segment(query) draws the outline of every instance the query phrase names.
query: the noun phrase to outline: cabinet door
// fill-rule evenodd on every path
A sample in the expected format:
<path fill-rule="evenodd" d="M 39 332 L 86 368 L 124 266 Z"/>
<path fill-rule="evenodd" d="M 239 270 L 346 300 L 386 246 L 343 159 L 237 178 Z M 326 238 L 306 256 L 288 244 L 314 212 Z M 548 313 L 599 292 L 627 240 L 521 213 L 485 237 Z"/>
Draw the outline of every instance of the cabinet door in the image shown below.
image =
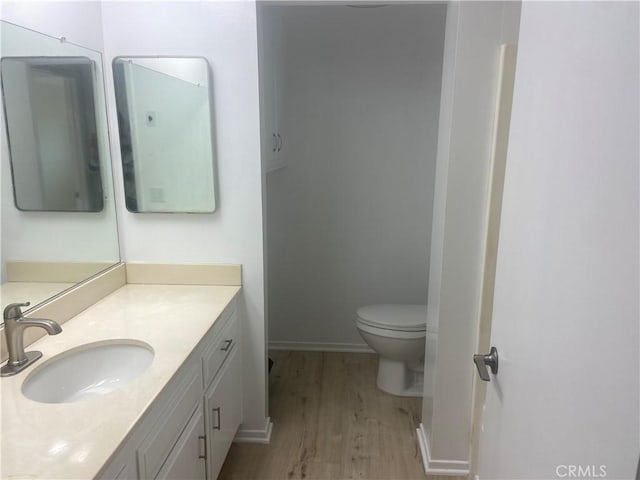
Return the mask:
<path fill-rule="evenodd" d="M 283 66 L 284 39 L 282 33 L 282 23 L 278 15 L 269 6 L 258 3 L 259 70 L 260 76 L 261 137 L 263 168 L 266 173 L 285 166 L 283 154 L 284 142 L 282 136 L 280 119 L 282 110 L 281 73 Z"/>
<path fill-rule="evenodd" d="M 115 460 L 112 460 L 104 472 L 97 477 L 98 480 L 138 480 L 138 473 L 136 467 L 135 457 L 127 459 L 129 463 L 122 463 L 123 459 L 118 456 Z"/>
<path fill-rule="evenodd" d="M 207 442 L 208 476 L 209 480 L 217 478 L 227 453 L 242 420 L 242 382 L 241 361 L 238 344 L 232 350 L 205 397 L 205 423 L 207 431 Z"/>
<path fill-rule="evenodd" d="M 189 422 L 196 405 L 202 406 L 202 378 L 200 365 L 195 363 L 183 373 L 182 378 L 172 390 L 165 405 L 159 409 L 160 413 L 153 426 L 149 427 L 146 436 L 137 449 L 139 473 L 141 478 L 146 479 L 155 478 L 175 447 L 179 437 Z"/>
<path fill-rule="evenodd" d="M 173 449 L 155 479 L 190 480 L 203 480 L 207 478 L 206 473 L 206 463 L 205 461 L 206 451 L 203 412 L 200 404 L 196 409 Z"/>

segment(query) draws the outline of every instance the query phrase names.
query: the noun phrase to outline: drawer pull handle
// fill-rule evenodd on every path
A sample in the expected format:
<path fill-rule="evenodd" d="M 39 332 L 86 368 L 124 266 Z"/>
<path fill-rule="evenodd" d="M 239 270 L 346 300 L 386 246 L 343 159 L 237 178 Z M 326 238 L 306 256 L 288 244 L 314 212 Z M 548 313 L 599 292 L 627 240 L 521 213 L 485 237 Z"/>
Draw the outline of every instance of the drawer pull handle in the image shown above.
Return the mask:
<path fill-rule="evenodd" d="M 233 342 L 233 340 L 225 340 L 225 346 L 224 346 L 220 349 L 223 351 L 228 351 L 230 348 Z"/>
<path fill-rule="evenodd" d="M 217 414 L 217 425 L 212 425 L 212 430 L 216 430 L 220 431 L 221 429 L 221 407 L 217 407 L 212 409 L 213 413 Z"/>
<path fill-rule="evenodd" d="M 203 447 L 202 451 L 204 452 L 203 454 L 199 454 L 199 459 L 206 459 L 206 436 L 198 436 L 199 440 L 203 441 L 202 442 L 200 445 L 204 446 Z"/>

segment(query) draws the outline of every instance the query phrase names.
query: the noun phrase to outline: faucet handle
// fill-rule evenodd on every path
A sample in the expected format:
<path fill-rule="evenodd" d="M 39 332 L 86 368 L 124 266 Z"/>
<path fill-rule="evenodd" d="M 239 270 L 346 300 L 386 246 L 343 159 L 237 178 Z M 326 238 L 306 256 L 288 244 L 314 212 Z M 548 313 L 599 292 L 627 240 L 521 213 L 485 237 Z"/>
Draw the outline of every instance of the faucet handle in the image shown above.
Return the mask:
<path fill-rule="evenodd" d="M 30 304 L 30 302 L 26 302 L 22 303 L 13 303 L 6 306 L 4 310 L 3 317 L 5 320 L 10 319 L 16 319 L 21 317 L 22 315 L 21 307 L 28 307 Z"/>

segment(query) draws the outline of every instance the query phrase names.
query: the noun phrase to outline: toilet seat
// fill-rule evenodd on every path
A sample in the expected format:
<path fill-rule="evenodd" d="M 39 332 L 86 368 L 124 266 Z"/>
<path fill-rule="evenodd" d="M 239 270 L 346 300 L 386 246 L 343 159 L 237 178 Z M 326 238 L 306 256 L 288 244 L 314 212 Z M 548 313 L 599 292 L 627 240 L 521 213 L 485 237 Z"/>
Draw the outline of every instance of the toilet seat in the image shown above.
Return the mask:
<path fill-rule="evenodd" d="M 411 339 L 426 338 L 426 330 L 407 331 L 376 327 L 363 322 L 359 319 L 355 322 L 359 331 L 382 337 L 400 340 L 403 339 Z"/>
<path fill-rule="evenodd" d="M 368 331 L 371 329 L 378 330 L 389 330 L 395 332 L 403 332 L 426 333 L 427 309 L 427 305 L 386 304 L 364 306 L 357 310 L 357 322 L 359 326 Z"/>

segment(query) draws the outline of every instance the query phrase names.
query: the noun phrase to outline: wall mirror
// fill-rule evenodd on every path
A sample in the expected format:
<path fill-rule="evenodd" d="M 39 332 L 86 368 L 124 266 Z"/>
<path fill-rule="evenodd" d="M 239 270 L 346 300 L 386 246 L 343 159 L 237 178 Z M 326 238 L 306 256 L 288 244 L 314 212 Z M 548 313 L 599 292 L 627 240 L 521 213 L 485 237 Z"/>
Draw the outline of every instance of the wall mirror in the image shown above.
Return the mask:
<path fill-rule="evenodd" d="M 99 52 L 30 30 L 5 21 L 0 21 L 0 73 L 3 107 L 0 111 L 0 124 L 1 266 L 1 302 L 3 310 L 8 303 L 30 301 L 32 308 L 119 261 L 119 252 L 108 137 L 102 58 Z"/>
<path fill-rule="evenodd" d="M 113 62 L 113 67 L 124 183 L 127 209 L 132 212 L 209 213 L 216 210 L 216 188 L 210 78 L 209 66 L 206 59 L 198 57 L 117 57 Z"/>
<path fill-rule="evenodd" d="M 39 211 L 83 211 L 98 212 L 103 209 L 102 188 L 94 95 L 95 63 L 87 57 L 4 57 L 0 61 L 0 76 L 2 84 L 4 110 L 13 182 L 15 206 L 20 210 Z"/>

